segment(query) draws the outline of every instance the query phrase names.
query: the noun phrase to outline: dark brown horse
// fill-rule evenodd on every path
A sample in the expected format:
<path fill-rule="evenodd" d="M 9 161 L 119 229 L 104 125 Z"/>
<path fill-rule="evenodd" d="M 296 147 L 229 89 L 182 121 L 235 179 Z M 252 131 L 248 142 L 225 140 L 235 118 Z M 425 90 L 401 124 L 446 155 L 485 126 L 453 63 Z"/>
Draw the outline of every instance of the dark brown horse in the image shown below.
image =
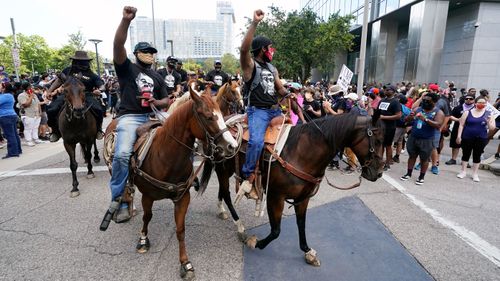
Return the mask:
<path fill-rule="evenodd" d="M 228 116 L 232 114 L 238 113 L 244 107 L 243 102 L 240 85 L 237 80 L 231 80 L 220 87 L 217 93 L 216 97 L 216 101 L 220 108 L 223 116 Z"/>
<path fill-rule="evenodd" d="M 271 231 L 269 235 L 260 241 L 254 236 L 247 238 L 242 224 L 230 200 L 225 200 L 229 196 L 229 179 L 234 174 L 236 165 L 234 157 L 214 166 L 219 182 L 219 192 L 227 205 L 238 228 L 238 234 L 245 242 L 248 247 L 262 249 L 279 236 L 282 213 L 285 202 L 292 203 L 295 209 L 301 250 L 305 253 L 306 262 L 316 266 L 321 265 L 315 251 L 308 246 L 305 234 L 305 221 L 307 208 L 310 197 L 314 195 L 321 180 L 324 176 L 326 167 L 334 155 L 346 147 L 351 148 L 362 165 L 362 176 L 371 181 L 377 180 L 382 174 L 382 153 L 381 149 L 383 134 L 376 117 L 372 118 L 352 113 L 318 119 L 312 122 L 296 126 L 292 128 L 280 157 L 296 169 L 311 176 L 317 181 L 307 180 L 296 175 L 277 161 L 272 162 L 269 167 L 269 162 L 261 159 L 259 166 L 262 176 L 262 183 L 265 187 L 269 168 L 269 183 L 267 194 L 267 211 L 271 227 Z M 205 186 L 211 173 L 212 166 L 206 164 L 201 181 L 202 188 Z M 240 152 L 238 168 L 243 166 L 245 154 Z M 269 159 L 268 153 L 264 153 L 264 159 Z"/>
<path fill-rule="evenodd" d="M 59 126 L 65 148 L 70 158 L 70 166 L 73 180 L 71 193 L 71 197 L 75 197 L 79 195 L 78 182 L 76 172 L 78 165 L 75 156 L 75 149 L 77 144 L 80 143 L 82 149 L 82 153 L 87 164 L 87 178 L 94 178 L 95 176 L 92 170 L 91 151 L 96 139 L 97 130 L 95 117 L 89 110 L 91 105 L 86 103 L 84 89 L 84 85 L 76 78 L 72 76 L 66 77 L 63 73 L 59 78 L 64 82 L 63 86 L 65 97 L 65 103 L 63 108 L 58 117 Z"/>
<path fill-rule="evenodd" d="M 181 105 L 168 117 L 163 125 L 158 128 L 149 150 L 140 167 L 140 173 L 136 170 L 131 170 L 131 179 L 142 194 L 143 218 L 143 226 L 137 248 L 138 253 L 146 253 L 150 247 L 148 236 L 148 225 L 152 217 L 152 208 L 154 201 L 164 199 L 172 199 L 175 205 L 174 210 L 177 237 L 179 244 L 179 260 L 181 264 L 181 277 L 188 279 L 194 278 L 194 269 L 188 258 L 185 243 L 185 218 L 190 201 L 190 194 L 189 190 L 193 177 L 192 149 L 196 138 L 208 145 L 215 148 L 215 157 L 223 157 L 234 153 L 237 143 L 228 131 L 218 105 L 211 99 L 209 87 L 201 94 L 197 92 L 190 86 L 190 100 Z"/>

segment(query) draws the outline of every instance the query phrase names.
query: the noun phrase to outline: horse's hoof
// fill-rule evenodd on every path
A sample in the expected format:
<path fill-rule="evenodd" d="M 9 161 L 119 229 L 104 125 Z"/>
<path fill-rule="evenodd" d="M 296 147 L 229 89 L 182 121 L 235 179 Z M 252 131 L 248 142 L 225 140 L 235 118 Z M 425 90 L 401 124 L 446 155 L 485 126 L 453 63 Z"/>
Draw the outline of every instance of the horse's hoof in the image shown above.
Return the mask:
<path fill-rule="evenodd" d="M 255 249 L 257 241 L 257 237 L 255 235 L 251 235 L 253 236 L 248 237 L 245 242 L 246 246 L 252 249 Z"/>
<path fill-rule="evenodd" d="M 141 254 L 143 254 L 149 251 L 150 247 L 150 243 L 148 238 L 146 237 L 140 237 L 139 241 L 136 247 L 137 252 Z"/>
<path fill-rule="evenodd" d="M 248 234 L 247 236 L 246 232 L 238 232 L 238 239 L 241 241 L 239 242 L 246 243 L 246 242 L 248 238 Z"/>
<path fill-rule="evenodd" d="M 180 277 L 184 280 L 194 280 L 195 277 L 194 268 L 191 263 L 189 261 L 184 264 L 181 264 L 180 271 Z"/>
<path fill-rule="evenodd" d="M 79 196 L 80 194 L 80 192 L 78 191 L 72 191 L 70 194 L 70 198 L 74 198 Z"/>
<path fill-rule="evenodd" d="M 90 179 L 95 178 L 95 174 L 93 173 L 91 174 L 87 174 L 87 179 Z"/>
<path fill-rule="evenodd" d="M 316 252 L 314 249 L 312 249 L 306 253 L 305 254 L 305 259 L 306 263 L 316 267 L 319 267 L 320 265 L 320 261 L 317 257 Z"/>
<path fill-rule="evenodd" d="M 228 212 L 222 212 L 218 214 L 217 217 L 222 220 L 227 220 L 229 217 L 227 213 Z"/>

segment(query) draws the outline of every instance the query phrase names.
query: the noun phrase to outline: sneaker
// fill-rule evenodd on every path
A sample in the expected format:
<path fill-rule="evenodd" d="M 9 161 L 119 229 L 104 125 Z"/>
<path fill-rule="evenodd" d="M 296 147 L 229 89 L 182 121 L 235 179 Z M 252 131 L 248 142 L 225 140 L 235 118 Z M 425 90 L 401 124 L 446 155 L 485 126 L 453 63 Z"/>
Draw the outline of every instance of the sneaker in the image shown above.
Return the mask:
<path fill-rule="evenodd" d="M 405 153 L 405 149 L 402 149 L 401 152 L 401 154 L 404 154 Z"/>
<path fill-rule="evenodd" d="M 476 182 L 480 182 L 480 180 L 477 174 L 474 174 L 472 177 L 473 181 Z"/>
<path fill-rule="evenodd" d="M 396 155 L 392 158 L 395 163 L 400 163 L 399 155 Z"/>
<path fill-rule="evenodd" d="M 461 172 L 458 174 L 457 173 L 457 178 L 463 179 L 464 177 L 465 179 L 466 173 L 467 172 L 463 171 Z"/>
<path fill-rule="evenodd" d="M 60 138 L 60 136 L 55 133 L 52 133 L 50 136 L 50 142 L 57 142 Z"/>
<path fill-rule="evenodd" d="M 456 160 L 452 159 L 448 160 L 450 161 L 445 162 L 446 165 L 456 165 L 457 164 Z"/>
<path fill-rule="evenodd" d="M 31 141 L 27 141 L 29 142 L 26 142 L 26 145 L 31 147 L 35 146 L 35 143 Z"/>
<path fill-rule="evenodd" d="M 402 178 L 399 178 L 403 181 L 406 181 L 410 179 L 412 177 L 410 175 L 406 174 L 400 177 Z"/>
<path fill-rule="evenodd" d="M 431 168 L 431 172 L 436 175 L 440 174 L 439 173 L 439 167 L 437 166 L 432 166 Z"/>
<path fill-rule="evenodd" d="M 423 185 L 424 183 L 424 179 L 422 178 L 418 178 L 415 183 L 415 184 L 419 185 Z"/>
<path fill-rule="evenodd" d="M 414 168 L 416 170 L 420 170 L 420 168 L 421 166 L 419 162 Z"/>
<path fill-rule="evenodd" d="M 385 163 L 383 170 L 386 171 L 390 171 L 390 165 L 386 164 Z"/>
<path fill-rule="evenodd" d="M 35 144 L 40 144 L 45 142 L 39 139 L 37 139 L 35 140 L 34 141 Z"/>

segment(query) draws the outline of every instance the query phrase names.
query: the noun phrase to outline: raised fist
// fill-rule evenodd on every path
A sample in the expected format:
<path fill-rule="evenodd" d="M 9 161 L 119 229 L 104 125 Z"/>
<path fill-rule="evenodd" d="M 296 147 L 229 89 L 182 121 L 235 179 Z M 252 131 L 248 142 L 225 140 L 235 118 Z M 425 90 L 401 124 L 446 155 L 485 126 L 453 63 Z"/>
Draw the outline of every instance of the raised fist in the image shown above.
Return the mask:
<path fill-rule="evenodd" d="M 253 17 L 253 22 L 258 23 L 264 18 L 264 12 L 261 10 L 259 9 L 255 11 Z"/>
<path fill-rule="evenodd" d="M 129 20 L 130 21 L 134 19 L 137 11 L 137 8 L 129 6 L 125 6 L 123 9 L 123 19 Z"/>

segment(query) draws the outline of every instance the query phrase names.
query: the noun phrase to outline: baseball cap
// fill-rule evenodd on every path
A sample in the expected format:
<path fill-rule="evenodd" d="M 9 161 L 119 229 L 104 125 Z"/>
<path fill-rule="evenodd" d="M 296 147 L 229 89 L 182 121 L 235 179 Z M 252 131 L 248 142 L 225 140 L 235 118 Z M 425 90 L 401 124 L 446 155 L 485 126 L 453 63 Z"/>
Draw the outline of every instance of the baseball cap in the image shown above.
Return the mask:
<path fill-rule="evenodd" d="M 178 62 L 178 59 L 174 56 L 168 56 L 166 61 L 168 62 L 172 61 L 176 63 Z"/>
<path fill-rule="evenodd" d="M 252 40 L 251 49 L 252 47 L 252 52 L 260 49 L 269 45 L 273 44 L 273 43 L 269 38 L 262 36 L 257 36 Z"/>
<path fill-rule="evenodd" d="M 220 60 L 215 60 L 214 63 L 214 65 L 221 65 L 222 64 Z"/>
<path fill-rule="evenodd" d="M 345 97 L 346 99 L 350 99 L 354 101 L 358 100 L 358 95 L 355 93 L 350 93 L 346 96 Z"/>
<path fill-rule="evenodd" d="M 369 91 L 369 93 L 374 93 L 372 94 L 378 95 L 379 93 L 379 89 L 375 87 L 372 87 Z"/>
<path fill-rule="evenodd" d="M 136 44 L 134 48 L 134 53 L 138 52 L 139 51 L 150 51 L 154 53 L 157 53 L 157 49 L 153 47 L 150 43 L 146 42 L 140 42 Z"/>
<path fill-rule="evenodd" d="M 386 88 L 386 90 L 392 90 L 393 92 L 397 92 L 397 88 L 393 85 L 387 85 Z"/>
<path fill-rule="evenodd" d="M 439 86 L 436 84 L 430 84 L 429 86 L 429 90 L 436 91 L 440 90 L 439 89 Z"/>

